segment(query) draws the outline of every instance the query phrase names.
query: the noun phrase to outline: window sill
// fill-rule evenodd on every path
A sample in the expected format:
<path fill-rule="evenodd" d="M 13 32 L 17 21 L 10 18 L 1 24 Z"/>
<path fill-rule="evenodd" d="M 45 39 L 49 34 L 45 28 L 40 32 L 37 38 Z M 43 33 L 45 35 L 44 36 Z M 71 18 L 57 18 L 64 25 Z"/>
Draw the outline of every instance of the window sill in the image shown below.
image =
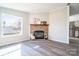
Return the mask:
<path fill-rule="evenodd" d="M 0 36 L 0 38 L 7 38 L 19 36 L 23 35 L 24 34 L 18 34 L 14 35 L 4 35 Z"/>

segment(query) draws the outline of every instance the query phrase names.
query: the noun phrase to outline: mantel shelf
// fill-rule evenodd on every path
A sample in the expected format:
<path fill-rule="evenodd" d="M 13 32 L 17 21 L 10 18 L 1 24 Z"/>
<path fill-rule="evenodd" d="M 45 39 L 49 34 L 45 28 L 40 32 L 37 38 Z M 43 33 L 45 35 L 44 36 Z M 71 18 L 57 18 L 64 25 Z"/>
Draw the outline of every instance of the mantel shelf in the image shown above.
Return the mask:
<path fill-rule="evenodd" d="M 50 24 L 31 24 L 29 25 L 36 26 L 48 26 Z"/>

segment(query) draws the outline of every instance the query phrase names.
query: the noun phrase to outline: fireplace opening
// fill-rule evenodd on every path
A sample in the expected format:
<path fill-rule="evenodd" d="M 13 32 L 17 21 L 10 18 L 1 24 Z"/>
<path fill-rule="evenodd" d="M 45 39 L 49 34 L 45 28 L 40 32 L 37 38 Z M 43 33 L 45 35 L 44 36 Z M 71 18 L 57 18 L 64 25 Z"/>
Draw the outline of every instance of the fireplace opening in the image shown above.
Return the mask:
<path fill-rule="evenodd" d="M 33 35 L 35 36 L 35 39 L 44 39 L 44 31 L 40 30 L 36 30 L 38 31 L 34 31 Z"/>

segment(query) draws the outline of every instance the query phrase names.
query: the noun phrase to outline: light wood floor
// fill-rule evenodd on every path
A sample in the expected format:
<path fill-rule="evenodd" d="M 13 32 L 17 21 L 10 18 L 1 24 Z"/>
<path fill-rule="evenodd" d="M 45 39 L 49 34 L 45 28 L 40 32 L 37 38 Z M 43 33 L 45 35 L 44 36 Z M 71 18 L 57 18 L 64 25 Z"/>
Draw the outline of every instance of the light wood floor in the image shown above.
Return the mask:
<path fill-rule="evenodd" d="M 5 47 L 0 47 L 1 52 L 0 52 L 0 56 L 7 56 L 7 55 L 9 56 L 12 55 L 13 56 L 13 55 L 20 55 L 20 56 L 71 56 L 71 55 L 78 55 L 78 53 L 77 53 L 78 51 L 75 50 L 77 48 L 73 46 L 71 43 L 69 46 L 68 44 L 60 43 L 59 42 L 50 41 L 51 40 L 37 39 L 37 40 L 30 40 L 30 41 L 21 42 L 17 44 L 9 45 Z M 4 51 L 5 54 L 3 54 L 2 49 L 3 51 L 7 50 L 8 52 L 5 53 Z M 5 50 L 3 50 L 4 48 Z M 7 50 L 8 48 L 9 50 Z M 13 47 L 15 47 L 13 48 Z M 72 42 L 71 42 L 72 43 Z M 12 48 L 11 48 L 12 47 Z M 77 49 L 78 49 L 78 48 Z M 12 49 L 12 50 L 11 49 Z M 10 50 L 11 50 L 11 51 Z M 2 54 L 1 54 L 2 53 Z"/>
<path fill-rule="evenodd" d="M 26 55 L 27 52 L 27 49 L 28 49 L 28 54 L 32 56 L 34 55 L 34 56 L 56 56 L 57 55 L 57 56 L 61 56 L 61 55 L 68 55 L 68 53 L 66 52 L 66 47 L 67 45 L 58 43 L 58 44 L 56 42 L 53 42 L 48 40 L 42 40 L 42 39 L 41 40 L 33 40 L 33 41 L 25 42 L 25 43 L 24 42 L 22 46 L 23 48 L 22 49 L 24 49 L 24 50 L 22 50 L 22 55 Z M 25 50 L 24 54 L 23 53 L 24 50 Z M 29 52 L 30 51 L 30 52 Z M 25 53 L 26 52 L 26 53 Z"/>

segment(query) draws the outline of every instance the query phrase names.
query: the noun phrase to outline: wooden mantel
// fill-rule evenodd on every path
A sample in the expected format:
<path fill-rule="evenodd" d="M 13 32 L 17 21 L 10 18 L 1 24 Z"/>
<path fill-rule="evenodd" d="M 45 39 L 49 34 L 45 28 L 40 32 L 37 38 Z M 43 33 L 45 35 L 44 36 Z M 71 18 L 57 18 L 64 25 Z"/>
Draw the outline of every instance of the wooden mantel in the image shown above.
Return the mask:
<path fill-rule="evenodd" d="M 32 26 L 48 26 L 48 24 L 29 24 Z"/>

